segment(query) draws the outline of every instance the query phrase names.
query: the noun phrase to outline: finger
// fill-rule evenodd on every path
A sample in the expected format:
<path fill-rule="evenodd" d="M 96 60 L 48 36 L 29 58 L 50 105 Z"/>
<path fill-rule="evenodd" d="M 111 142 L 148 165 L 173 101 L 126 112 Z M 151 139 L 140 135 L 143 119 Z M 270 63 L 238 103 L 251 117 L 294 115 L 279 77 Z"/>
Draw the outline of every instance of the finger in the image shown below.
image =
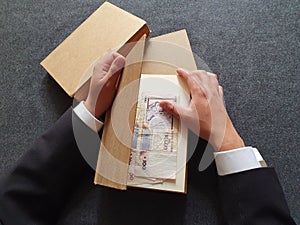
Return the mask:
<path fill-rule="evenodd" d="M 218 88 L 219 94 L 223 99 L 224 96 L 223 87 L 219 85 Z"/>
<path fill-rule="evenodd" d="M 203 84 L 207 83 L 208 79 L 208 76 L 206 71 L 204 70 L 195 70 L 197 71 L 192 71 L 191 74 L 191 78 L 193 82 L 192 82 L 194 86 L 195 87 L 199 87 L 203 86 Z"/>
<path fill-rule="evenodd" d="M 121 56 L 122 57 L 123 57 L 122 55 L 116 52 L 111 52 L 107 54 L 100 60 L 105 64 L 109 64 L 107 65 L 111 66 L 115 59 Z"/>
<path fill-rule="evenodd" d="M 120 55 L 115 59 L 110 67 L 108 72 L 105 74 L 104 78 L 104 82 L 107 83 L 107 87 L 111 88 L 109 89 L 115 89 L 115 91 L 118 87 L 118 85 L 120 77 L 121 71 L 125 64 L 125 59 L 124 57 Z"/>
<path fill-rule="evenodd" d="M 192 95 L 194 94 L 194 90 L 197 86 L 196 82 L 195 81 L 192 77 L 189 71 L 186 70 L 181 68 L 179 68 L 175 71 L 177 71 L 178 75 L 184 79 L 187 83 L 189 90 L 190 90 Z"/>
<path fill-rule="evenodd" d="M 210 78 L 211 82 L 215 83 L 213 84 L 218 83 L 218 76 L 217 75 L 213 73 L 207 72 L 207 73 Z"/>
<path fill-rule="evenodd" d="M 112 52 L 113 57 L 116 58 L 119 56 L 123 56 L 119 53 L 117 52 Z"/>
<path fill-rule="evenodd" d="M 175 118 L 180 119 L 181 116 L 185 115 L 185 109 L 176 104 L 173 104 L 169 102 L 161 101 L 163 102 L 159 102 L 161 103 L 159 104 L 161 108 L 175 117 Z"/>
<path fill-rule="evenodd" d="M 110 52 L 100 59 L 96 64 L 94 68 L 94 73 L 96 72 L 98 74 L 104 74 L 109 71 L 110 68 L 112 64 L 117 57 L 122 56 L 118 53 L 114 52 Z"/>
<path fill-rule="evenodd" d="M 208 75 L 216 79 L 218 79 L 218 76 L 216 74 L 209 72 L 207 72 Z"/>
<path fill-rule="evenodd" d="M 107 73 L 107 79 L 108 79 L 112 76 L 114 75 L 124 67 L 125 63 L 125 57 L 124 57 L 120 55 L 116 58 L 115 58 L 110 67 Z"/>

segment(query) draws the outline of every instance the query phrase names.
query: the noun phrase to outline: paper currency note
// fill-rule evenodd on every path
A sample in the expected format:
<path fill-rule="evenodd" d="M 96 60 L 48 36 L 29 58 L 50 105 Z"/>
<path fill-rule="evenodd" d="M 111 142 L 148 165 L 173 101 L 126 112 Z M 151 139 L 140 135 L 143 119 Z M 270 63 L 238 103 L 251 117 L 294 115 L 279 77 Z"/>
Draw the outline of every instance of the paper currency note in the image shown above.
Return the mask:
<path fill-rule="evenodd" d="M 138 134 L 138 131 L 136 130 L 134 135 L 135 135 L 132 145 L 132 148 L 141 151 L 162 151 L 173 152 L 177 151 L 177 133 L 171 132 L 167 129 L 166 131 L 162 130 L 156 132 L 152 130 L 152 131 L 148 129 L 143 131 L 143 133 Z"/>
<path fill-rule="evenodd" d="M 135 158 L 137 153 L 135 151 L 131 151 L 130 156 L 129 168 L 128 173 L 127 185 L 131 185 L 148 184 L 154 184 L 163 183 L 163 179 L 153 178 L 142 177 L 138 176 L 134 173 L 135 163 Z"/>
<path fill-rule="evenodd" d="M 176 179 L 176 174 L 177 156 L 176 152 L 170 152 L 148 151 L 140 151 L 142 152 L 137 152 L 135 159 L 134 172 L 135 176 L 151 178 L 166 179 Z"/>
<path fill-rule="evenodd" d="M 145 121 L 148 125 L 150 129 L 155 129 L 155 130 L 159 129 L 172 130 L 174 129 L 174 120 L 173 116 L 163 111 L 159 104 L 161 101 L 165 101 L 176 102 L 176 97 L 172 98 L 166 98 L 152 97 L 144 96 L 145 110 L 146 110 Z"/>
<path fill-rule="evenodd" d="M 151 96 L 143 95 L 142 99 L 139 100 L 138 105 L 137 112 L 136 121 L 132 143 L 132 148 L 135 149 L 147 151 L 149 150 L 158 151 L 162 150 L 167 151 L 177 151 L 178 127 L 178 121 L 171 115 L 163 111 L 159 105 L 160 101 L 165 101 L 176 102 L 178 98 L 174 97 L 170 98 L 155 97 Z"/>
<path fill-rule="evenodd" d="M 134 181 L 137 177 L 140 179 L 147 179 L 147 181 L 155 179 L 159 180 L 164 179 L 176 179 L 177 152 L 178 128 L 178 121 L 169 114 L 163 111 L 159 105 L 161 101 L 177 102 L 177 96 L 167 97 L 162 97 L 144 94 L 142 94 L 142 98 L 138 102 L 136 121 L 132 143 L 132 149 L 133 149 L 129 165 L 128 180 Z"/>

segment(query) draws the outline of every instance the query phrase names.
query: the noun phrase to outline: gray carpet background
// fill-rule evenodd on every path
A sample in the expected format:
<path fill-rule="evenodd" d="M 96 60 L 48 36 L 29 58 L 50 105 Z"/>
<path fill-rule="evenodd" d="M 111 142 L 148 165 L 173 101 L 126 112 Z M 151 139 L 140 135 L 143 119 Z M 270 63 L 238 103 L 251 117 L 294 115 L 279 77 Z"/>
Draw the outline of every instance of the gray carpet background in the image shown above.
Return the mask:
<path fill-rule="evenodd" d="M 127 1 L 111 0 L 110 2 L 146 20 L 152 31 L 152 37 L 181 29 L 187 29 L 193 51 L 204 60 L 211 70 L 219 75 L 220 84 L 225 88 L 226 106 L 235 125 L 247 144 L 258 148 L 268 164 L 276 169 L 292 214 L 296 222 L 300 224 L 300 174 L 299 164 L 300 156 L 300 122 L 299 118 L 300 108 L 299 95 L 300 77 L 300 53 L 299 49 L 300 39 L 300 2 L 296 0 L 271 0 L 239 0 L 225 1 L 209 0 L 168 1 L 150 0 L 146 1 L 132 0 Z M 88 0 L 65 0 L 49 1 L 27 0 L 0 0 L 0 65 L 1 69 L 0 94 L 0 177 L 5 176 L 31 145 L 35 139 L 54 123 L 65 110 L 71 105 L 72 101 L 39 64 L 49 53 L 94 11 L 101 5 L 104 1 Z M 130 218 L 138 212 L 145 219 L 142 224 L 219 224 L 221 220 L 215 188 L 216 183 L 214 166 L 201 173 L 196 170 L 202 153 L 198 153 L 191 160 L 189 170 L 189 187 L 187 196 L 136 190 L 130 190 L 125 193 L 86 184 L 85 194 L 79 193 L 67 208 L 60 223 L 65 225 L 84 224 L 129 224 L 120 222 L 122 217 L 134 224 Z"/>

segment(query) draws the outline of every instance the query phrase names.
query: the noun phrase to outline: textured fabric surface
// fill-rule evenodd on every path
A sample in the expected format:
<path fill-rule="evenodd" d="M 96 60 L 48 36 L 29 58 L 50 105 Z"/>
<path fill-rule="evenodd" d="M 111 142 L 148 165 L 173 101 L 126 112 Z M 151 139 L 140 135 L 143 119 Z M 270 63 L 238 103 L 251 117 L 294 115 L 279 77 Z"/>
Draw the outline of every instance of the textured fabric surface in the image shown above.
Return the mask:
<path fill-rule="evenodd" d="M 268 164 L 275 167 L 289 206 L 296 223 L 300 223 L 299 209 L 300 205 L 299 149 L 300 141 L 300 101 L 299 86 L 300 74 L 299 61 L 300 57 L 299 16 L 300 10 L 299 1 L 281 0 L 266 1 L 260 0 L 249 1 L 245 0 L 219 1 L 190 0 L 186 1 L 172 0 L 161 1 L 155 0 L 142 1 L 134 0 L 125 1 L 113 0 L 111 2 L 146 20 L 155 36 L 186 28 L 188 33 L 194 53 L 201 58 L 198 68 L 208 68 L 219 75 L 219 79 L 225 90 L 226 105 L 235 125 L 247 144 L 258 148 Z M 97 8 L 101 5 L 104 1 L 86 0 L 68 0 L 48 1 L 26 0 L 22 1 L 10 0 L 0 0 L 0 65 L 1 69 L 0 96 L 0 147 L 0 177 L 4 176 L 37 137 L 54 123 L 65 110 L 71 105 L 72 101 L 49 76 L 39 63 L 63 40 Z M 201 156 L 202 142 L 199 149 L 190 162 L 188 195 L 184 196 L 138 190 L 133 190 L 123 193 L 104 188 L 87 186 L 85 194 L 79 193 L 64 214 L 61 224 L 116 224 L 116 215 L 127 217 L 136 213 L 144 213 L 146 222 L 150 212 L 159 215 L 161 219 L 155 224 L 167 224 L 166 217 L 170 218 L 170 224 L 219 224 L 220 215 L 216 193 L 216 181 L 214 164 L 201 174 L 197 169 Z M 135 203 L 131 208 L 129 202 Z"/>

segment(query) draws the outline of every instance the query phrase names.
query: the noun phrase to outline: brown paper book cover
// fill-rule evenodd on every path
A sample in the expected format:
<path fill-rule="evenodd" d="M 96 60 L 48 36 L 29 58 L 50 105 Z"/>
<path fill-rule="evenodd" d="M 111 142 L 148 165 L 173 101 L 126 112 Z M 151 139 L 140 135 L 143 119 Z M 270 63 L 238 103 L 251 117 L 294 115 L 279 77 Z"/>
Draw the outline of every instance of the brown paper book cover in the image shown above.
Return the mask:
<path fill-rule="evenodd" d="M 136 41 L 141 38 L 144 34 L 149 35 L 150 31 L 145 21 L 107 2 L 106 2 L 100 7 L 89 17 L 53 51 L 40 63 L 65 91 L 69 96 L 73 97 L 76 92 L 86 83 L 87 83 L 91 75 L 88 71 L 91 66 L 94 62 L 105 54 L 113 50 L 117 50 L 126 43 Z M 85 94 L 81 94 L 81 98 L 83 98 Z"/>

